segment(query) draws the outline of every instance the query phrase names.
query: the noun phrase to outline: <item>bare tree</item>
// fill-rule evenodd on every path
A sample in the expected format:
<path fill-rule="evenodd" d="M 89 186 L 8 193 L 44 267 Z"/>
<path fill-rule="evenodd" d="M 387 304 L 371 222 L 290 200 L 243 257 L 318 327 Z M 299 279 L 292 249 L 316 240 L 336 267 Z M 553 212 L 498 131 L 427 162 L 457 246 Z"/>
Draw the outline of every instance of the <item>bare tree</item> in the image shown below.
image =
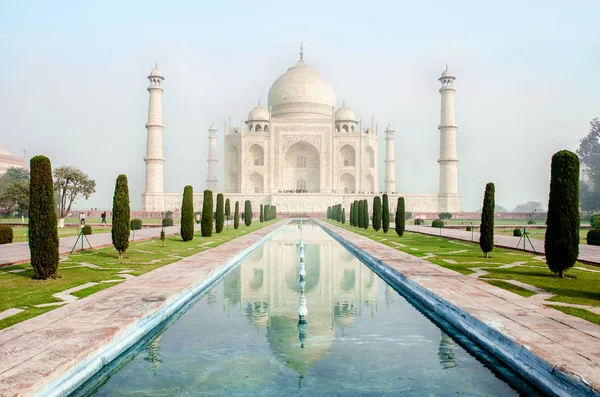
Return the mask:
<path fill-rule="evenodd" d="M 81 197 L 87 199 L 95 192 L 96 182 L 88 177 L 84 172 L 73 166 L 62 166 L 54 169 L 54 188 L 56 196 L 57 217 L 61 219 L 66 217 L 70 211 L 73 204 Z"/>

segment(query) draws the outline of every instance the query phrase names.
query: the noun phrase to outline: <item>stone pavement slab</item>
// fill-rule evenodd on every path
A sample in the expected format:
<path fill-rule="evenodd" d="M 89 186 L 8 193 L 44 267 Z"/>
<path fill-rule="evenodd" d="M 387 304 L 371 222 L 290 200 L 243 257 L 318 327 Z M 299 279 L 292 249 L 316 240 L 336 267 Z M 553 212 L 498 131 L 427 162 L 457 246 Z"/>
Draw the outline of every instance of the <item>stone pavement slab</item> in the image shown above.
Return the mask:
<path fill-rule="evenodd" d="M 460 308 L 475 318 L 496 329 L 505 337 L 528 349 L 549 363 L 561 373 L 581 378 L 600 395 L 600 326 L 550 308 L 539 302 L 512 293 L 479 280 L 469 277 L 402 252 L 378 242 L 324 222 L 319 223 L 354 245 L 439 297 Z"/>
<path fill-rule="evenodd" d="M 139 323 L 184 295 L 241 252 L 286 222 L 281 221 L 197 254 L 129 280 L 54 310 L 0 331 L 0 396 L 24 396 L 39 393 L 45 386 L 62 378 L 83 361 L 94 357 L 98 352 L 119 341 L 125 335 L 130 335 Z"/>

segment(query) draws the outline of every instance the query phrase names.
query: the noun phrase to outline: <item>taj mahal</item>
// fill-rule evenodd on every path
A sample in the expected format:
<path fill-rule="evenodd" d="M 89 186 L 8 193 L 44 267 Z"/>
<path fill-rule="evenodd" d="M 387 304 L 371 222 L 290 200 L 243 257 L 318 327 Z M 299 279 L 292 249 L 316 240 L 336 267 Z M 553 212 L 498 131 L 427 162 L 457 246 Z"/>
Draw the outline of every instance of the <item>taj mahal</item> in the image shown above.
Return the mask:
<path fill-rule="evenodd" d="M 216 193 L 223 192 L 232 202 L 250 200 L 255 209 L 261 204 L 277 205 L 278 213 L 315 214 L 324 212 L 328 206 L 340 203 L 348 209 L 352 201 L 384 193 L 390 196 L 390 210 L 394 210 L 397 197 L 405 197 L 407 211 L 422 212 L 460 212 L 461 200 L 458 190 L 458 166 L 454 104 L 454 75 L 446 68 L 439 79 L 441 100 L 439 175 L 439 194 L 405 194 L 397 192 L 395 172 L 395 131 L 390 123 L 384 130 L 385 148 L 383 186 L 380 185 L 379 148 L 380 130 L 373 117 L 369 123 L 363 123 L 343 101 L 339 108 L 334 88 L 321 74 L 306 62 L 301 48 L 300 59 L 274 82 L 269 90 L 267 107 L 258 105 L 249 112 L 247 120 L 234 125 L 230 118 L 223 126 L 223 135 L 218 135 L 218 129 L 213 122 L 208 131 L 207 188 Z M 145 191 L 142 195 L 142 206 L 144 211 L 163 211 L 180 209 L 182 193 L 165 193 L 163 179 L 165 159 L 163 153 L 162 97 L 164 77 L 156 67 L 150 74 L 147 138 Z M 220 160 L 223 165 L 224 182 L 220 183 L 217 172 Z M 199 208 L 203 195 L 198 192 L 194 196 L 194 207 Z M 224 138 L 224 153 L 218 153 L 218 137 Z"/>

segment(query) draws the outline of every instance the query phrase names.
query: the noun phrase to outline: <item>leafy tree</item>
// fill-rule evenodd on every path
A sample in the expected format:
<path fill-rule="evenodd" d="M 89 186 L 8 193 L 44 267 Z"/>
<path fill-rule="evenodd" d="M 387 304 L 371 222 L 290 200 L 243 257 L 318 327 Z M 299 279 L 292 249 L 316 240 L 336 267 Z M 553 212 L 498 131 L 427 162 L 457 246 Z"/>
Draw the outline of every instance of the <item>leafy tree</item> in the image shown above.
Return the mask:
<path fill-rule="evenodd" d="M 363 225 L 364 229 L 368 229 L 370 224 L 369 213 L 368 201 L 369 200 L 365 199 L 363 201 L 363 216 L 364 220 L 363 221 Z"/>
<path fill-rule="evenodd" d="M 201 233 L 203 237 L 208 237 L 212 236 L 213 226 L 213 192 L 210 190 L 204 190 L 203 201 L 203 207 L 201 225 Z"/>
<path fill-rule="evenodd" d="M 575 265 L 579 252 L 579 171 L 580 163 L 576 154 L 567 150 L 563 150 L 553 154 L 551 165 L 551 175 L 546 234 L 545 239 L 545 245 L 546 261 L 550 270 L 558 274 L 560 278 L 564 278 L 564 271 Z"/>
<path fill-rule="evenodd" d="M 405 216 L 406 218 L 405 209 L 405 201 L 403 197 L 399 197 L 398 199 L 396 212 L 395 217 L 395 230 L 399 237 L 402 237 L 405 231 Z"/>
<path fill-rule="evenodd" d="M 25 181 L 29 183 L 30 177 L 30 173 L 27 169 L 15 167 L 9 167 L 4 174 L 0 176 L 0 191 L 8 184 L 12 182 Z"/>
<path fill-rule="evenodd" d="M 600 120 L 597 117 L 590 122 L 590 130 L 587 136 L 580 140 L 580 145 L 577 151 L 581 163 L 585 172 L 582 183 L 580 183 L 580 205 L 582 210 L 586 212 L 591 212 L 600 210 Z"/>
<path fill-rule="evenodd" d="M 234 214 L 234 229 L 236 229 L 237 230 L 239 226 L 240 215 L 239 210 L 239 201 L 236 201 L 235 205 Z"/>
<path fill-rule="evenodd" d="M 359 228 L 364 228 L 364 200 L 359 200 L 358 203 L 357 223 Z"/>
<path fill-rule="evenodd" d="M 387 194 L 383 194 L 382 213 L 382 229 L 385 234 L 389 230 L 390 216 L 389 203 L 389 199 Z"/>
<path fill-rule="evenodd" d="M 244 217 L 244 221 L 246 226 L 250 226 L 252 222 L 253 213 L 252 212 L 252 205 L 250 200 L 246 200 L 245 202 Z"/>
<path fill-rule="evenodd" d="M 506 208 L 500 205 L 496 204 L 495 208 L 495 212 L 497 213 L 504 212 L 508 212 Z"/>
<path fill-rule="evenodd" d="M 527 213 L 543 211 L 544 207 L 542 203 L 530 201 L 526 203 L 517 205 L 513 211 L 514 212 Z"/>
<path fill-rule="evenodd" d="M 181 220 L 180 231 L 183 241 L 191 241 L 194 236 L 194 219 L 193 196 L 193 190 L 192 186 L 188 185 L 184 187 L 181 210 Z"/>
<path fill-rule="evenodd" d="M 89 178 L 87 174 L 75 167 L 69 166 L 62 166 L 54 169 L 54 188 L 56 195 L 57 206 L 56 211 L 59 219 L 65 218 L 69 213 L 73 204 L 81 197 L 87 199 L 95 192 L 96 182 Z"/>
<path fill-rule="evenodd" d="M 382 213 L 382 206 L 381 199 L 379 196 L 375 196 L 373 200 L 373 219 L 372 223 L 374 231 L 378 231 L 381 227 Z"/>
<path fill-rule="evenodd" d="M 119 258 L 123 258 L 123 254 L 127 249 L 129 245 L 130 225 L 130 205 L 127 176 L 122 174 L 117 177 L 113 199 L 112 214 L 112 222 L 111 235 L 113 244 L 115 248 L 119 253 Z"/>
<path fill-rule="evenodd" d="M 6 184 L 0 191 L 0 206 L 7 208 L 12 212 L 25 213 L 29 208 L 29 188 L 30 182 L 27 180 L 13 180 Z"/>
<path fill-rule="evenodd" d="M 484 253 L 486 258 L 488 258 L 490 253 L 494 247 L 494 220 L 495 198 L 495 187 L 493 183 L 488 183 L 486 186 L 481 216 L 480 239 L 480 248 Z"/>
<path fill-rule="evenodd" d="M 216 217 L 215 224 L 215 229 L 216 233 L 221 233 L 223 229 L 224 223 L 224 197 L 222 193 L 218 193 L 220 194 L 217 194 Z"/>
<path fill-rule="evenodd" d="M 34 278 L 41 279 L 56 278 L 59 258 L 59 243 L 53 190 L 52 171 L 50 160 L 44 156 L 35 156 L 30 161 L 31 176 L 30 185 L 29 246 L 30 250 L 31 264 L 34 270 Z"/>
<path fill-rule="evenodd" d="M 264 213 L 263 204 L 260 205 L 260 210 L 259 219 L 260 223 L 263 223 L 264 219 Z"/>
<path fill-rule="evenodd" d="M 345 209 L 344 207 L 342 210 L 342 215 L 341 220 L 342 224 L 345 224 L 346 220 Z"/>
<path fill-rule="evenodd" d="M 227 228 L 228 228 L 228 224 L 231 214 L 230 200 L 228 197 L 225 202 L 225 216 Z"/>

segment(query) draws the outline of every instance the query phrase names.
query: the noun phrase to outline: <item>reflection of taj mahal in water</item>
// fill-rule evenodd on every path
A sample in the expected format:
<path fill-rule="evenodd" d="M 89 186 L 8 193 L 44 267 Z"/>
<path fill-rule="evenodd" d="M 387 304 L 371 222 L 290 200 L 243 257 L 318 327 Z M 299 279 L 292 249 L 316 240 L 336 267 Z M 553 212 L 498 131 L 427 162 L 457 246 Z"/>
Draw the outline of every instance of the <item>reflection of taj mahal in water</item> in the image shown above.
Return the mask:
<path fill-rule="evenodd" d="M 456 129 L 454 113 L 454 76 L 447 68 L 440 78 L 441 105 L 439 175 L 439 194 L 398 194 L 395 173 L 395 132 L 390 124 L 384 129 L 385 140 L 384 175 L 380 175 L 379 134 L 380 128 L 373 118 L 364 124 L 344 102 L 338 109 L 334 87 L 320 74 L 305 62 L 301 50 L 299 61 L 279 77 L 269 89 L 267 107 L 259 105 L 251 110 L 246 120 L 233 124 L 230 118 L 224 126 L 224 157 L 217 152 L 218 128 L 213 124 L 209 129 L 207 188 L 215 192 L 224 192 L 230 199 L 239 201 L 250 200 L 256 209 L 261 204 L 276 205 L 279 213 L 323 213 L 328 206 L 341 203 L 347 208 L 353 200 L 384 192 L 391 195 L 390 205 L 395 209 L 396 198 L 402 195 L 406 200 L 407 210 L 423 212 L 460 211 L 460 196 L 458 192 L 458 163 L 456 147 Z M 149 76 L 150 92 L 146 162 L 146 185 L 142 200 L 143 209 L 160 211 L 177 209 L 181 204 L 181 194 L 164 193 L 163 178 L 163 136 L 162 111 L 163 75 L 157 68 Z M 219 183 L 217 170 L 219 161 L 223 161 L 224 181 L 223 186 Z M 195 194 L 195 207 L 199 207 L 203 195 Z M 380 186 L 380 176 L 384 183 Z"/>

